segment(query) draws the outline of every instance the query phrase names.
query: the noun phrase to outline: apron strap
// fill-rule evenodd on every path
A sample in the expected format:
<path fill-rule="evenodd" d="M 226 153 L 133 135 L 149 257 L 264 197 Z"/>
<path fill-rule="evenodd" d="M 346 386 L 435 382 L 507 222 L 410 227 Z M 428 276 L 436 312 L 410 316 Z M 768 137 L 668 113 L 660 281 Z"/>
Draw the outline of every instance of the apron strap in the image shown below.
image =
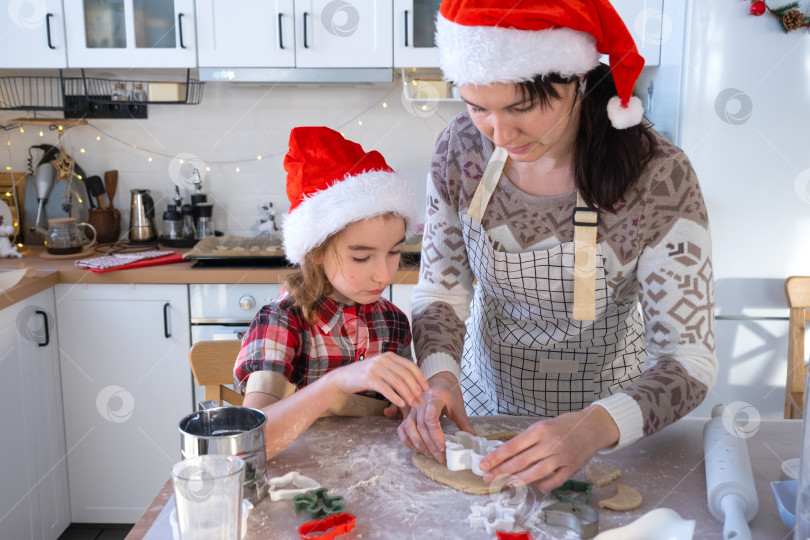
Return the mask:
<path fill-rule="evenodd" d="M 486 167 L 481 180 L 469 205 L 467 215 L 479 222 L 481 222 L 487 206 L 500 178 L 508 156 L 508 152 L 503 147 L 496 147 Z"/>
<path fill-rule="evenodd" d="M 582 321 L 591 321 L 595 319 L 595 295 L 596 249 L 597 227 L 600 221 L 598 213 L 587 206 L 578 191 L 577 196 L 577 204 L 572 215 L 572 220 L 574 224 L 574 248 L 575 252 L 574 269 L 574 302 L 572 319 Z"/>

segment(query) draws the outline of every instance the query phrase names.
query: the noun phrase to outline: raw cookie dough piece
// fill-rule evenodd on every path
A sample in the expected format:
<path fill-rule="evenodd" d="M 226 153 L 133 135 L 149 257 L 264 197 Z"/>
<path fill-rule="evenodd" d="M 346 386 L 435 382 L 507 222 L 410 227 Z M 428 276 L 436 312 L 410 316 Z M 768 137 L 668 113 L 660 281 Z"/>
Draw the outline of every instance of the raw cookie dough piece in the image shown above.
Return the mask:
<path fill-rule="evenodd" d="M 601 508 L 606 508 L 614 510 L 625 511 L 634 509 L 638 507 L 642 504 L 642 495 L 636 490 L 623 484 L 617 484 L 617 492 L 615 496 L 609 499 L 599 501 L 598 506 Z"/>
<path fill-rule="evenodd" d="M 462 492 L 474 495 L 484 495 L 490 493 L 490 484 L 483 481 L 482 477 L 474 474 L 471 470 L 455 471 L 449 471 L 445 462 L 440 463 L 434 459 L 415 452 L 411 460 L 419 471 L 432 480 Z M 516 436 L 518 432 L 499 432 L 483 436 L 491 440 L 508 440 Z"/>
<path fill-rule="evenodd" d="M 587 479 L 592 483 L 598 487 L 603 487 L 621 476 L 621 472 L 617 469 L 602 466 L 592 465 L 587 465 L 585 469 Z"/>

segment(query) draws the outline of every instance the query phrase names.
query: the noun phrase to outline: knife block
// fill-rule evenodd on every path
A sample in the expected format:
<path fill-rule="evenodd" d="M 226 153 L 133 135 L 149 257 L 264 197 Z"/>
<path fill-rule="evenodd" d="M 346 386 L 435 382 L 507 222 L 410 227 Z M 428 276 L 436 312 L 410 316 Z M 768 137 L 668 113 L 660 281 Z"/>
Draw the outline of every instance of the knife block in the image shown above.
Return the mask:
<path fill-rule="evenodd" d="M 108 209 L 89 209 L 88 222 L 97 230 L 97 243 L 109 243 L 117 241 L 120 236 L 120 212 L 114 208 Z"/>

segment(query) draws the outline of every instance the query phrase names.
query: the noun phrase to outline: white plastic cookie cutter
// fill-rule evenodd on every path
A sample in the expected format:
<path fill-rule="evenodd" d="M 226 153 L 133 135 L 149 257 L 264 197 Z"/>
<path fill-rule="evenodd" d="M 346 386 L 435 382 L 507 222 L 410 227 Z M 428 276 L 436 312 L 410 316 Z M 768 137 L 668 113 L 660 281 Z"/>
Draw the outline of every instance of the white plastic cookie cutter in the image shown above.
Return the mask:
<path fill-rule="evenodd" d="M 471 512 L 469 519 L 471 528 L 486 529 L 487 533 L 493 534 L 497 531 L 506 532 L 512 532 L 515 524 L 515 517 L 516 509 L 505 507 L 493 502 L 483 506 L 479 505 L 471 505 Z"/>
<path fill-rule="evenodd" d="M 321 487 L 319 483 L 311 478 L 301 475 L 296 471 L 292 471 L 280 477 L 271 478 L 269 481 L 268 491 L 271 501 L 275 501 L 292 499 L 296 496 Z"/>
<path fill-rule="evenodd" d="M 482 458 L 499 446 L 503 444 L 503 441 L 493 440 L 489 440 L 484 437 L 479 437 L 463 431 L 460 431 L 454 434 L 449 434 L 445 435 L 446 442 L 445 446 L 446 460 L 448 470 L 453 471 L 458 471 L 471 469 L 473 473 L 479 476 L 483 476 L 483 471 L 481 471 L 479 466 Z"/>

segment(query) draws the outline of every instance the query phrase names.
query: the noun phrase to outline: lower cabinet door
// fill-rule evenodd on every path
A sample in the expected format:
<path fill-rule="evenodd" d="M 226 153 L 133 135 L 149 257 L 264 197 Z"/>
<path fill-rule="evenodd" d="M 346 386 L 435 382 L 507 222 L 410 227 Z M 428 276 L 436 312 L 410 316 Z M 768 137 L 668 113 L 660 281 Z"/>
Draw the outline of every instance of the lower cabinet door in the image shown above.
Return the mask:
<path fill-rule="evenodd" d="M 65 408 L 72 522 L 117 523 L 135 523 L 169 477 L 170 466 L 180 459 L 178 421 L 192 410 L 191 377 L 188 358 L 190 344 L 187 285 L 60 285 L 56 291 L 62 384 Z"/>

